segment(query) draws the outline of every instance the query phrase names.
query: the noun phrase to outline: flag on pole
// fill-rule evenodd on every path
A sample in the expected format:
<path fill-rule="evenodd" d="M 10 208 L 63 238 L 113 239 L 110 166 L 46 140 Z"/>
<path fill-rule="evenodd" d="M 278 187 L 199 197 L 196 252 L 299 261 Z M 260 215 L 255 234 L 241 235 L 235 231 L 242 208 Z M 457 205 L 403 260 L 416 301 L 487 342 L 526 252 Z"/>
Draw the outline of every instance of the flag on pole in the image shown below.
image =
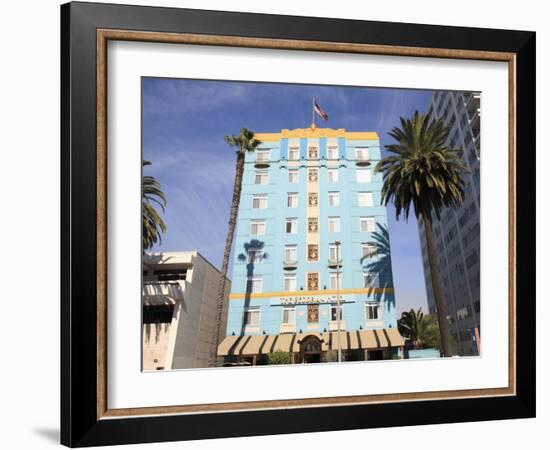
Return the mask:
<path fill-rule="evenodd" d="M 314 98 L 313 103 L 314 112 L 324 121 L 328 121 L 328 114 L 322 110 Z"/>

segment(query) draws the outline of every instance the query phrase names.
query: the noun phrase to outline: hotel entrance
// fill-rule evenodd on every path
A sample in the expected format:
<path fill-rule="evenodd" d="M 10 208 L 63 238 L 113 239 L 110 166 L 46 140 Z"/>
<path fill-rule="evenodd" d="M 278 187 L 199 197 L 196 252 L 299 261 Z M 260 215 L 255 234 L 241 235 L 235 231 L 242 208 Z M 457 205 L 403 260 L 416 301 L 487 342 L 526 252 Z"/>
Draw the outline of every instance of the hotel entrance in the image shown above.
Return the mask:
<path fill-rule="evenodd" d="M 321 363 L 321 341 L 315 336 L 310 336 L 302 341 L 300 350 L 301 358 L 302 363 Z"/>

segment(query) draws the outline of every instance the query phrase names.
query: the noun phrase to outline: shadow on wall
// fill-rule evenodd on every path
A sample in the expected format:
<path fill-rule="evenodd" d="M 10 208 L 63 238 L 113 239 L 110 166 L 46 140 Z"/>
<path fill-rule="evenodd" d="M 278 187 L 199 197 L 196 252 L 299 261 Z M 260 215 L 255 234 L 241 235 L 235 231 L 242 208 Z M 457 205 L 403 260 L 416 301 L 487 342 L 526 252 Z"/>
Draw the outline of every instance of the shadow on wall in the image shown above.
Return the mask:
<path fill-rule="evenodd" d="M 253 238 L 252 240 L 244 244 L 244 253 L 239 254 L 237 258 L 241 262 L 247 262 L 247 277 L 243 315 L 240 334 L 244 335 L 246 324 L 247 315 L 246 310 L 250 305 L 253 283 L 252 279 L 254 272 L 255 263 L 260 262 L 268 258 L 268 255 L 263 251 L 264 247 L 264 242 Z"/>
<path fill-rule="evenodd" d="M 368 295 L 373 295 L 376 301 L 383 301 L 389 311 L 395 304 L 395 295 L 386 295 L 386 289 L 393 288 L 392 266 L 391 259 L 391 252 L 389 234 L 387 226 L 377 225 L 377 230 L 372 233 L 373 240 L 369 243 L 373 245 L 373 250 L 368 254 L 361 258 L 361 262 L 363 270 L 372 274 L 372 279 L 368 289 Z"/>

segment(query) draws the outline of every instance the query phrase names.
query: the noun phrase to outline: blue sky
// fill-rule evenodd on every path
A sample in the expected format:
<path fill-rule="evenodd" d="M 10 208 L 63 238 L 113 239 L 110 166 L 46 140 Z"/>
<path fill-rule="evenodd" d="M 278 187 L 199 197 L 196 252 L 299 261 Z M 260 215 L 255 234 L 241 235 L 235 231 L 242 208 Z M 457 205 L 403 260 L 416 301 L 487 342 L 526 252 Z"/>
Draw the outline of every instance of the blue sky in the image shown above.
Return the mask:
<path fill-rule="evenodd" d="M 175 251 L 197 249 L 217 267 L 221 266 L 234 176 L 235 154 L 223 141 L 224 135 L 237 134 L 242 126 L 258 132 L 275 132 L 285 128 L 305 128 L 311 124 L 311 100 L 313 95 L 329 116 L 328 128 L 345 128 L 351 131 L 375 131 L 379 133 L 382 147 L 392 141 L 386 133 L 399 124 L 399 116 L 410 116 L 415 110 L 426 111 L 433 91 L 259 83 L 150 78 L 144 78 L 142 86 L 143 116 L 143 158 L 152 161 L 153 165 L 146 168 L 144 173 L 157 177 L 169 201 L 164 217 L 167 225 L 167 233 L 154 251 Z M 427 311 L 426 296 L 416 220 L 411 216 L 408 222 L 395 220 L 394 210 L 390 205 L 388 213 L 397 308 L 398 312 L 419 307 Z"/>

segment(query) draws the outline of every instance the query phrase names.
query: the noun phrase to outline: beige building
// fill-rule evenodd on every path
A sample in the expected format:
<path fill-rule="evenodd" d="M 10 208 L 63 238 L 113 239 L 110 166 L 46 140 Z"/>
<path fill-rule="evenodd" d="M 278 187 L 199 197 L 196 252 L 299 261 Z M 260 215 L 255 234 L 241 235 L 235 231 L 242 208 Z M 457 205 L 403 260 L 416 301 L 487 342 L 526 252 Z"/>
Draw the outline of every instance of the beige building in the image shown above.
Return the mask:
<path fill-rule="evenodd" d="M 212 335 L 215 331 L 215 319 L 216 301 L 220 272 L 197 251 L 169 252 L 144 255 L 143 266 L 142 304 L 143 308 L 142 323 L 142 366 L 144 371 L 177 369 L 207 367 L 210 348 L 212 341 Z M 219 331 L 224 337 L 227 321 L 227 301 L 223 302 L 225 306 Z M 232 285 L 229 280 L 226 284 L 226 300 Z"/>

